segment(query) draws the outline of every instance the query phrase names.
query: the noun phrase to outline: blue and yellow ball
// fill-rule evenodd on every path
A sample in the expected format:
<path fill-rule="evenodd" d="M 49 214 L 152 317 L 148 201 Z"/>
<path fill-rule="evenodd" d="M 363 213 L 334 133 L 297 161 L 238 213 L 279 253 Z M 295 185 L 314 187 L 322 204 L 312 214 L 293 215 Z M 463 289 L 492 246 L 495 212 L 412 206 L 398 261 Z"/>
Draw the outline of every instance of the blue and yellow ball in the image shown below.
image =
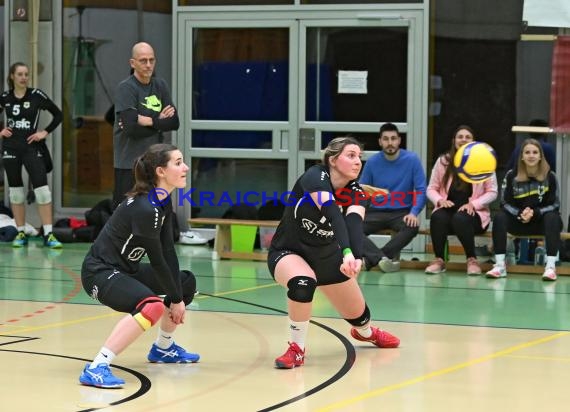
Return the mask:
<path fill-rule="evenodd" d="M 463 180 L 469 183 L 480 183 L 485 181 L 492 177 L 496 169 L 497 163 L 496 153 L 492 147 L 486 143 L 482 142 L 470 142 L 460 147 L 457 151 L 454 157 L 454 163 L 458 176 Z"/>

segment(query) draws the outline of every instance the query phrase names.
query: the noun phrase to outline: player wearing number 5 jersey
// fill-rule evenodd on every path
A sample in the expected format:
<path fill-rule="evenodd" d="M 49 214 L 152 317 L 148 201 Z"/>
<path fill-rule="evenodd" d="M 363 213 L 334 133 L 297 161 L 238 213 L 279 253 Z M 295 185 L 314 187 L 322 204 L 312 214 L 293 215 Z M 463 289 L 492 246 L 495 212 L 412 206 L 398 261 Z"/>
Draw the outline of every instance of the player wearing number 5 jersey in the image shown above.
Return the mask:
<path fill-rule="evenodd" d="M 47 175 L 52 169 L 51 158 L 45 142 L 48 135 L 61 123 L 63 116 L 61 111 L 49 97 L 41 90 L 28 87 L 29 75 L 29 68 L 23 63 L 17 62 L 10 66 L 7 82 L 10 89 L 0 95 L 0 112 L 4 110 L 6 122 L 0 132 L 2 139 L 2 157 L 9 187 L 9 197 L 13 214 L 19 233 L 13 241 L 13 247 L 22 247 L 28 244 L 28 240 L 24 232 L 25 222 L 25 194 L 22 176 L 22 166 L 24 166 L 32 183 L 44 234 L 44 245 L 50 248 L 62 248 L 61 244 L 52 233 L 52 196 L 47 180 Z M 44 130 L 38 130 L 38 124 L 41 110 L 49 111 L 53 118 Z"/>

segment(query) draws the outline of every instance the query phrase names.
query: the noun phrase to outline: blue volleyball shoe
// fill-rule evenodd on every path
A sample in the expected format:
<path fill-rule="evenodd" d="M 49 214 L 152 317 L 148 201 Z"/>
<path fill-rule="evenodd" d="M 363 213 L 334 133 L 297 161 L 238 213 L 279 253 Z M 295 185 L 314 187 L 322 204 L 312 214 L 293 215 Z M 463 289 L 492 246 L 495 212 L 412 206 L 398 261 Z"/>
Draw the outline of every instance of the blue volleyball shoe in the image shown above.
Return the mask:
<path fill-rule="evenodd" d="M 148 361 L 152 363 L 193 363 L 198 362 L 200 358 L 199 354 L 187 352 L 186 350 L 179 346 L 174 343 L 168 348 L 166 349 L 159 348 L 156 344 L 153 344 L 149 353 L 147 357 Z"/>
<path fill-rule="evenodd" d="M 97 387 L 100 388 L 121 388 L 126 382 L 122 379 L 118 378 L 113 375 L 108 365 L 104 364 L 100 364 L 95 368 L 89 369 L 90 364 L 88 363 L 85 367 L 82 373 L 79 378 L 79 382 L 84 385 Z"/>

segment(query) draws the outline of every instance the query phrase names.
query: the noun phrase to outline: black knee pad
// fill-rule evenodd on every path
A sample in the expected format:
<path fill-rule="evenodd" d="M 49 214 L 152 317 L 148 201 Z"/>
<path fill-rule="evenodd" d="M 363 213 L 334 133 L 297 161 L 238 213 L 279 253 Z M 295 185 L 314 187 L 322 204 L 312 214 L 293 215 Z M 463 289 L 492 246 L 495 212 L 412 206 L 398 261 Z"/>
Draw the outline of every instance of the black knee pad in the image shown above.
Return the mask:
<path fill-rule="evenodd" d="M 295 276 L 288 281 L 287 285 L 288 289 L 287 296 L 292 300 L 296 302 L 305 303 L 312 302 L 314 293 L 316 289 L 317 285 L 316 280 L 310 277 L 304 276 Z"/>
<path fill-rule="evenodd" d="M 360 317 L 353 319 L 344 319 L 353 326 L 357 327 L 362 326 L 369 322 L 370 320 L 370 312 L 369 307 L 365 303 L 365 308 L 363 313 Z"/>

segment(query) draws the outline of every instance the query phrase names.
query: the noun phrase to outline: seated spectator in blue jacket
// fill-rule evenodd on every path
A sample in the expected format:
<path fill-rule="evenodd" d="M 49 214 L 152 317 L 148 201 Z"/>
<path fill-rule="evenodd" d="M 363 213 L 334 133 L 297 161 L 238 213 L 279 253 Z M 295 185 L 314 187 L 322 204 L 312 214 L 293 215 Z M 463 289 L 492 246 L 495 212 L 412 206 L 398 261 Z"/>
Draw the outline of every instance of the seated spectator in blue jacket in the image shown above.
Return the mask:
<path fill-rule="evenodd" d="M 370 206 L 367 210 L 364 223 L 364 234 L 369 235 L 385 229 L 397 232 L 385 246 L 379 248 L 366 236 L 364 244 L 363 263 L 367 270 L 377 265 L 385 272 L 393 272 L 398 271 L 400 267 L 399 262 L 395 261 L 401 251 L 418 234 L 420 222 L 418 217 L 426 203 L 426 178 L 424 169 L 418 156 L 413 152 L 400 148 L 401 138 L 398 128 L 393 123 L 386 123 L 380 127 L 379 144 L 382 150 L 369 158 L 365 164 L 359 183 L 388 190 L 389 194 L 376 196 L 371 199 Z"/>

